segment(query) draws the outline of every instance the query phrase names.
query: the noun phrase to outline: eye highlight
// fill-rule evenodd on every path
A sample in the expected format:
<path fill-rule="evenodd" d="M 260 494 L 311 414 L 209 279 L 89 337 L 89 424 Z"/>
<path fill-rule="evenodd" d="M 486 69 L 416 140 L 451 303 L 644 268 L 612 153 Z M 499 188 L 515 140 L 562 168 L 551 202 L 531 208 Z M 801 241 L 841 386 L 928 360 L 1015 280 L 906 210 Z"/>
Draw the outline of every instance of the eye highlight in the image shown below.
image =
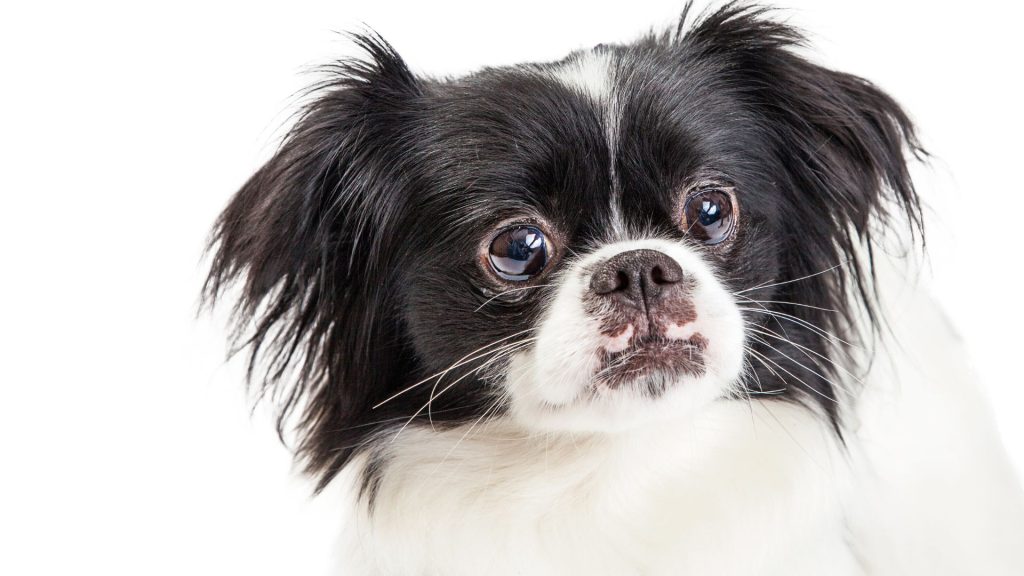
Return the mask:
<path fill-rule="evenodd" d="M 726 188 L 710 187 L 701 189 L 690 194 L 686 199 L 683 211 L 683 230 L 692 237 L 708 245 L 715 245 L 731 238 L 735 229 L 738 213 L 734 195 Z"/>
<path fill-rule="evenodd" d="M 532 226 L 519 225 L 508 228 L 500 232 L 491 242 L 488 249 L 488 257 L 492 270 L 501 278 L 508 281 L 525 281 L 540 273 L 545 267 L 549 258 L 548 241 L 541 230 Z"/>

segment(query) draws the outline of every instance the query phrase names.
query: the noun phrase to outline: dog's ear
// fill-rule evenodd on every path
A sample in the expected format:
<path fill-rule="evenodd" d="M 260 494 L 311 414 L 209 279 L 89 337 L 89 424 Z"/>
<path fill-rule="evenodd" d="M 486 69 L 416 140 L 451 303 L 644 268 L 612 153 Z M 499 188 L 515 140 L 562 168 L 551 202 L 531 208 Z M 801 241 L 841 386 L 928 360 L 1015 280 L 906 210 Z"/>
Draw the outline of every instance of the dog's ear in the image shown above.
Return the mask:
<path fill-rule="evenodd" d="M 895 100 L 866 80 L 814 64 L 798 53 L 805 41 L 799 30 L 770 18 L 770 9 L 733 3 L 703 17 L 687 33 L 677 32 L 677 42 L 686 44 L 690 52 L 715 61 L 735 73 L 731 85 L 764 122 L 758 129 L 772 142 L 772 161 L 779 166 L 777 192 L 787 196 L 778 219 L 787 276 L 800 278 L 833 270 L 811 282 L 795 283 L 786 290 L 807 289 L 805 294 L 793 295 L 812 301 L 804 303 L 830 308 L 847 300 L 848 284 L 859 291 L 867 312 L 873 316 L 872 235 L 900 225 L 916 240 L 922 228 L 921 206 L 907 166 L 909 158 L 922 159 L 927 155 L 916 138 L 913 123 Z"/>
<path fill-rule="evenodd" d="M 395 230 L 406 206 L 407 171 L 403 170 L 403 129 L 421 86 L 389 44 L 375 36 L 356 36 L 355 41 L 370 55 L 365 60 L 345 61 L 327 68 L 329 78 L 310 90 L 310 103 L 303 108 L 276 154 L 241 187 L 217 221 L 211 236 L 212 265 L 204 290 L 205 301 L 211 303 L 238 288 L 236 349 L 249 353 L 249 381 L 259 399 L 265 396 L 278 402 L 280 434 L 295 426 L 298 453 L 309 472 L 318 476 L 320 490 L 349 459 L 359 439 L 351 436 L 367 413 L 374 397 L 404 362 L 390 258 L 394 253 Z"/>

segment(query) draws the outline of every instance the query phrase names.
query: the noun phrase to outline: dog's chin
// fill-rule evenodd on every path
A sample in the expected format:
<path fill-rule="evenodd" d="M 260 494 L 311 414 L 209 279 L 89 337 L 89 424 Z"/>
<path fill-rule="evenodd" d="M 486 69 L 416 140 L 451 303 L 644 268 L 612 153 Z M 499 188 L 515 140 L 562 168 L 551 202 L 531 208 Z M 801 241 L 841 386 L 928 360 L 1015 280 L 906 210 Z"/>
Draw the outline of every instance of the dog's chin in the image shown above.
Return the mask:
<path fill-rule="evenodd" d="M 570 399 L 554 399 L 535 394 L 512 394 L 511 416 L 520 427 L 539 432 L 608 433 L 621 432 L 672 421 L 686 421 L 691 419 L 703 408 L 728 394 L 739 370 L 729 369 L 724 373 L 707 364 L 701 342 L 658 340 L 613 354 L 601 353 L 594 355 L 593 364 L 597 368 L 584 374 L 562 374 L 564 380 L 578 382 L 578 393 Z M 537 377 L 537 365 L 532 358 L 534 353 L 526 352 L 516 356 L 510 364 L 509 382 Z"/>

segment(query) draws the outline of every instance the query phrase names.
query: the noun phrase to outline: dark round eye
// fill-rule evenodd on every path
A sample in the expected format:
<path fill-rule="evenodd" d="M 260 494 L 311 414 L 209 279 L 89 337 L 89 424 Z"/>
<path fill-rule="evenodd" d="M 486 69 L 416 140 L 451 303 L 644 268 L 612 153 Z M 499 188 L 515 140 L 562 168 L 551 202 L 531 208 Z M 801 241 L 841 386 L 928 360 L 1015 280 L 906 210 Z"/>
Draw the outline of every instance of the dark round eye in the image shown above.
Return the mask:
<path fill-rule="evenodd" d="M 496 274 L 505 280 L 514 281 L 525 281 L 542 271 L 548 260 L 548 250 L 546 238 L 539 229 L 531 226 L 517 226 L 502 231 L 493 239 L 489 247 L 489 259 L 492 267 Z"/>
<path fill-rule="evenodd" d="M 731 193 L 721 189 L 705 189 L 688 196 L 684 209 L 684 230 L 693 237 L 709 245 L 717 244 L 731 237 L 736 221 L 735 201 Z"/>

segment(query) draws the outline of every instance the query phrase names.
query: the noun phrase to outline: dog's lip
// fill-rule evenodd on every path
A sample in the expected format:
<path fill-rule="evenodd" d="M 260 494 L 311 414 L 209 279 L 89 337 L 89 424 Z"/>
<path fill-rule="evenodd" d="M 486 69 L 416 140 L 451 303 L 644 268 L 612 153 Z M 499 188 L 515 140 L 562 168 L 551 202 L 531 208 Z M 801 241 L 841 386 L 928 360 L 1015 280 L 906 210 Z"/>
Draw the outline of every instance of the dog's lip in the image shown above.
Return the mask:
<path fill-rule="evenodd" d="M 617 388 L 630 381 L 655 373 L 659 373 L 669 376 L 698 375 L 704 372 L 704 352 L 707 347 L 707 340 L 698 333 L 694 333 L 687 338 L 670 338 L 658 335 L 651 336 L 647 335 L 632 338 L 627 346 L 620 349 L 604 350 L 596 380 L 598 384 L 602 384 L 612 388 Z"/>
<path fill-rule="evenodd" d="M 616 350 L 606 350 L 605 354 L 609 357 L 619 357 L 635 353 L 668 354 L 675 350 L 681 350 L 696 349 L 702 351 L 707 347 L 706 340 L 699 334 L 695 334 L 684 339 L 666 337 L 657 335 L 651 336 L 646 335 L 633 338 L 626 347 Z"/>

